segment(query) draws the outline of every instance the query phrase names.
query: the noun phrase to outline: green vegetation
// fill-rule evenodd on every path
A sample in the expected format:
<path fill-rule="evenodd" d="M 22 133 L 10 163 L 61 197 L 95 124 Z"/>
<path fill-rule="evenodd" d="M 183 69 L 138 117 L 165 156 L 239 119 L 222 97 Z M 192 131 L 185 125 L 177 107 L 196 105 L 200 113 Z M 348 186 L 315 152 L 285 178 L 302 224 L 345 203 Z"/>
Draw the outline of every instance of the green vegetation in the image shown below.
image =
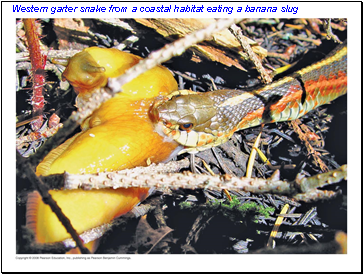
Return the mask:
<path fill-rule="evenodd" d="M 221 201 L 216 199 L 214 200 L 210 200 L 203 205 L 199 206 L 193 203 L 187 202 L 183 202 L 179 204 L 181 209 L 197 210 L 201 210 L 207 215 L 213 214 L 220 213 L 229 218 L 233 220 L 244 218 L 247 216 L 252 216 L 256 220 L 258 216 L 263 216 L 266 218 L 270 217 L 270 214 L 274 212 L 275 208 L 269 207 L 265 208 L 264 206 L 259 204 L 255 202 L 246 202 L 242 204 L 240 200 L 236 196 L 232 196 L 232 200 L 230 202 L 229 200 Z"/>

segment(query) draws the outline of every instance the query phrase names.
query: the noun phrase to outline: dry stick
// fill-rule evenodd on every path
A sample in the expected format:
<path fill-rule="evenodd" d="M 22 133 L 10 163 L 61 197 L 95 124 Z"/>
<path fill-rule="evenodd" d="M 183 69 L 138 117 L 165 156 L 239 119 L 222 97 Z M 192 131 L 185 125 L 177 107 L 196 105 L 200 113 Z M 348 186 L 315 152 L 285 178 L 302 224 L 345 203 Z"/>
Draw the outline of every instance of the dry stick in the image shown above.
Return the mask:
<path fill-rule="evenodd" d="M 140 187 L 146 188 L 155 187 L 166 187 L 172 189 L 203 189 L 220 190 L 225 189 L 239 191 L 250 191 L 254 193 L 266 193 L 293 194 L 296 190 L 293 184 L 276 179 L 276 175 L 273 179 L 249 178 L 243 178 L 233 177 L 229 175 L 213 176 L 202 174 L 194 174 L 190 172 L 182 173 L 169 173 L 171 174 L 159 173 L 154 174 L 135 172 L 129 170 L 125 173 L 112 172 L 93 174 L 88 174 L 78 175 L 66 173 L 64 175 L 65 184 L 64 189 L 87 189 L 117 188 Z"/>
<path fill-rule="evenodd" d="M 36 30 L 36 19 L 26 18 L 28 19 L 23 19 L 26 38 L 28 43 L 29 55 L 31 63 L 32 76 L 33 84 L 32 88 L 33 92 L 33 96 L 31 98 L 31 102 L 33 109 L 33 115 L 42 115 L 44 107 L 44 102 L 43 87 L 45 83 L 45 78 L 44 69 L 45 61 L 44 63 L 45 56 L 41 53 L 40 48 L 39 35 Z M 37 123 L 37 130 L 41 127 L 44 117 L 40 116 L 39 120 L 33 123 Z"/>
<path fill-rule="evenodd" d="M 275 224 L 270 234 L 270 236 L 268 240 L 267 247 L 271 247 L 274 248 L 274 239 L 276 236 L 280 226 L 281 225 L 284 218 L 283 216 L 278 216 L 275 222 Z M 286 214 L 288 209 L 289 209 L 289 205 L 287 204 L 285 204 L 280 213 L 281 214 Z"/>
<path fill-rule="evenodd" d="M 319 174 L 316 175 L 308 178 L 301 178 L 298 176 L 295 180 L 301 190 L 301 192 L 305 193 L 313 189 L 331 184 L 335 182 L 338 182 L 344 179 L 345 181 L 347 178 L 347 165 L 343 165 L 339 168 L 325 173 Z"/>
<path fill-rule="evenodd" d="M 329 170 L 325 163 L 322 161 L 320 157 L 319 158 L 320 153 L 316 151 L 313 147 L 309 142 L 307 138 L 305 133 L 301 130 L 301 128 L 303 125 L 300 126 L 300 124 L 302 124 L 299 119 L 295 120 L 290 122 L 290 123 L 293 127 L 294 131 L 297 133 L 299 138 L 303 141 L 304 141 L 306 147 L 309 153 L 310 154 L 311 154 L 319 167 L 323 172 L 327 172 Z"/>
<path fill-rule="evenodd" d="M 186 239 L 185 245 L 187 245 L 189 246 L 194 237 L 195 240 L 196 235 L 200 228 L 203 224 L 202 225 L 202 220 L 206 220 L 205 219 L 210 216 L 206 216 L 206 217 L 202 214 L 199 214 L 197 218 L 195 220 L 190 231 L 189 231 L 188 235 Z"/>
<path fill-rule="evenodd" d="M 271 178 L 267 179 L 257 178 L 243 178 L 233 177 L 229 175 L 217 176 L 213 176 L 202 174 L 198 174 L 186 173 L 182 174 L 178 173 L 155 173 L 151 174 L 147 169 L 143 172 L 143 168 L 131 169 L 115 172 L 109 172 L 94 174 L 73 175 L 66 173 L 64 175 L 64 189 L 76 189 L 80 188 L 85 189 L 119 188 L 138 187 L 164 187 L 172 189 L 184 188 L 185 189 L 205 189 L 218 190 L 225 189 L 237 191 L 249 191 L 255 193 L 271 193 L 292 195 L 296 194 L 294 198 L 305 201 L 327 198 L 334 196 L 334 192 L 316 190 L 316 188 L 338 182 L 347 177 L 347 166 L 345 165 L 338 169 L 321 174 L 316 175 L 309 178 L 302 178 L 298 176 L 293 182 L 288 182 L 279 180 L 279 172 L 275 171 Z"/>
<path fill-rule="evenodd" d="M 165 46 L 165 47 L 160 50 L 151 53 L 146 59 L 142 60 L 136 65 L 126 71 L 126 73 L 119 77 L 110 79 L 109 86 L 113 92 L 119 92 L 122 86 L 143 73 L 152 68 L 172 58 L 172 57 L 181 55 L 187 49 L 195 44 L 203 41 L 215 33 L 224 29 L 232 25 L 232 24 L 240 22 L 243 19 L 233 18 L 227 19 L 220 19 L 215 22 L 204 29 L 194 32 L 185 36 L 185 37 Z"/>
<path fill-rule="evenodd" d="M 333 38 L 334 42 L 342 44 L 342 43 L 339 39 L 337 35 L 336 35 L 332 32 L 331 23 L 331 18 L 327 19 L 325 19 L 324 22 L 323 26 L 327 33 L 327 38 L 329 41 L 332 37 Z"/>
<path fill-rule="evenodd" d="M 107 223 L 99 226 L 86 231 L 79 235 L 79 236 L 85 244 L 89 242 L 93 241 L 99 238 L 107 231 L 111 228 L 112 224 L 113 223 Z M 75 248 L 78 246 L 77 245 L 73 239 L 69 238 L 62 242 L 64 247 L 67 248 Z"/>
<path fill-rule="evenodd" d="M 75 132 L 74 131 L 79 125 L 70 119 L 68 119 L 63 125 L 63 127 L 58 130 L 56 134 L 45 142 L 37 151 L 37 152 L 28 158 L 31 165 L 33 166 L 37 166 L 49 152 L 53 149 L 57 147 L 65 141 L 71 133 Z"/>
<path fill-rule="evenodd" d="M 54 58 L 65 59 L 69 58 L 73 56 L 77 53 L 81 51 L 79 50 L 49 50 L 45 51 L 41 51 L 42 54 L 46 55 L 48 59 Z M 28 51 L 23 51 L 25 52 L 16 53 L 16 61 L 19 62 L 24 61 L 28 61 L 30 60 L 29 53 Z"/>
<path fill-rule="evenodd" d="M 168 230 L 157 240 L 147 252 L 145 252 L 145 254 L 149 254 L 157 244 L 159 244 L 161 240 L 163 240 L 167 235 L 173 231 L 174 231 L 174 229 L 168 228 Z"/>
<path fill-rule="evenodd" d="M 48 187 L 37 177 L 32 168 L 29 162 L 24 158 L 17 152 L 16 154 L 17 158 L 18 168 L 21 168 L 22 172 L 24 172 L 33 185 L 40 194 L 44 203 L 50 206 L 50 207 L 67 231 L 72 237 L 83 254 L 90 254 L 90 252 L 83 244 L 78 234 L 72 225 L 70 221 L 63 213 L 61 209 L 51 196 L 48 191 L 49 191 Z"/>
<path fill-rule="evenodd" d="M 257 70 L 261 75 L 262 79 L 265 84 L 271 83 L 272 79 L 262 65 L 260 60 L 253 51 L 250 45 L 249 44 L 248 40 L 242 33 L 241 29 L 234 24 L 232 25 L 231 25 L 229 29 L 231 32 L 237 39 L 240 43 L 244 50 L 248 55 L 250 59 L 254 64 L 255 65 Z"/>
<path fill-rule="evenodd" d="M 79 236 L 85 244 L 86 243 L 96 240 L 103 236 L 106 232 L 116 224 L 117 224 L 117 221 L 112 221 L 109 223 L 103 224 L 86 231 L 79 235 Z M 137 218 L 144 215 L 149 212 L 152 208 L 152 206 L 148 204 L 149 205 L 140 205 L 136 207 L 134 207 L 131 211 L 121 216 L 122 220 L 127 220 L 133 218 Z M 70 238 L 67 239 L 61 242 L 61 246 L 67 248 L 67 249 L 76 247 L 76 243 Z"/>
<path fill-rule="evenodd" d="M 145 167 L 136 167 L 132 169 L 127 169 L 123 170 L 117 171 L 118 174 L 122 174 L 126 175 L 132 170 L 133 174 L 144 174 L 169 173 L 173 173 L 177 172 L 182 169 L 189 168 L 190 166 L 190 162 L 188 158 L 183 159 L 178 161 L 171 161 L 167 163 L 162 163 L 156 164 L 154 163 L 149 166 Z M 51 189 L 64 189 L 65 183 L 64 174 L 55 174 L 53 175 L 49 175 L 44 177 L 40 177 L 45 184 Z M 77 188 L 77 186 L 72 186 L 72 185 L 68 188 L 73 189 Z M 83 185 L 82 188 L 87 189 L 87 186 Z M 112 174 L 114 172 L 109 172 Z M 92 177 L 94 175 L 89 175 Z M 89 179 L 92 180 L 94 179 Z"/>
<path fill-rule="evenodd" d="M 252 176 L 252 170 L 254 165 L 255 157 L 256 159 L 257 150 L 254 148 L 258 148 L 258 147 L 260 143 L 260 139 L 262 134 L 262 130 L 261 130 L 255 141 L 251 151 L 250 156 L 248 162 L 246 173 L 246 177 L 249 178 L 253 177 Z"/>

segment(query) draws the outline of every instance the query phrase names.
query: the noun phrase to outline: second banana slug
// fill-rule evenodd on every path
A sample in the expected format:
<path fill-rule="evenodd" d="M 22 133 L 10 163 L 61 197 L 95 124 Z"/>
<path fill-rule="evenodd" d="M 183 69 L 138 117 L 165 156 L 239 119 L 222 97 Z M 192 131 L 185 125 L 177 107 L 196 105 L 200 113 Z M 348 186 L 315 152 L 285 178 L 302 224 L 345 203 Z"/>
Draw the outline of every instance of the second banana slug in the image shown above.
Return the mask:
<path fill-rule="evenodd" d="M 154 127 L 148 116 L 150 108 L 154 102 L 153 98 L 160 95 L 166 95 L 178 88 L 177 84 L 169 70 L 161 66 L 156 66 L 122 87 L 122 92 L 103 104 L 81 125 L 82 131 L 71 138 L 48 154 L 36 169 L 36 175 L 43 176 L 66 172 L 75 174 L 88 173 L 93 173 L 131 168 L 137 166 L 146 166 L 147 160 L 156 163 L 168 160 L 179 151 L 180 145 L 175 142 L 164 138 L 154 131 Z M 148 189 L 142 188 L 129 188 L 113 190 L 51 190 L 50 192 L 78 233 L 83 232 L 108 222 L 117 217 L 126 213 L 148 196 Z M 97 88 L 105 86 L 109 77 L 117 77 L 141 60 L 141 57 L 114 49 L 92 47 L 84 50 L 71 58 L 62 76 L 69 81 L 78 95 L 78 99 L 83 100 Z M 49 207 L 42 202 L 40 196 L 36 191 L 29 195 L 27 205 L 27 226 L 34 231 L 36 241 L 40 243 L 51 243 L 65 240 L 70 236 Z M 92 243 L 87 246 L 94 252 L 97 246 Z"/>

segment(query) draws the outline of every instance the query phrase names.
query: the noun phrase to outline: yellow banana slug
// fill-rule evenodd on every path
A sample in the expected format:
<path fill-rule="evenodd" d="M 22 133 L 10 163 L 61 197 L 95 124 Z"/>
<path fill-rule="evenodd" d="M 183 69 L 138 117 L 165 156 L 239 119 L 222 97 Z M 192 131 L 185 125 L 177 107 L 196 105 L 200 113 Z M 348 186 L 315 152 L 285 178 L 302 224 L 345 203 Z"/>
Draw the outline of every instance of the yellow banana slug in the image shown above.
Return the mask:
<path fill-rule="evenodd" d="M 37 175 L 45 176 L 65 172 L 76 174 L 119 170 L 139 166 L 146 166 L 148 160 L 155 163 L 167 160 L 178 150 L 178 144 L 172 141 L 167 141 L 156 132 L 148 114 L 156 96 L 165 95 L 178 88 L 177 84 L 170 71 L 161 66 L 156 66 L 122 87 L 122 92 L 103 104 L 83 123 L 81 132 L 77 134 L 49 153 L 39 165 L 36 170 Z M 129 188 L 127 189 L 81 190 L 50 190 L 51 194 L 78 233 L 81 233 L 95 227 L 108 222 L 132 209 L 137 204 L 148 196 L 148 189 L 142 188 Z M 117 77 L 141 60 L 140 57 L 114 49 L 107 49 L 91 47 L 77 54 L 71 58 L 62 76 L 71 83 L 78 95 L 77 99 L 86 99 L 95 89 L 106 85 L 108 77 Z M 35 192 L 28 195 L 27 210 L 27 226 L 34 231 L 36 241 L 40 243 L 50 243 L 64 240 L 71 237 L 49 207 L 42 202 L 39 193 Z M 88 247 L 95 251 L 95 246 L 92 242 Z"/>
<path fill-rule="evenodd" d="M 71 58 L 63 74 L 63 78 L 67 79 L 72 85 L 76 93 L 81 97 L 85 96 L 98 87 L 105 86 L 107 82 L 107 78 L 113 78 L 122 75 L 125 71 L 139 62 L 142 58 L 138 56 L 115 49 L 107 49 L 95 47 L 85 49 Z M 156 66 L 122 87 L 122 93 L 131 95 L 133 100 L 150 98 L 176 90 L 178 87 L 176 82 L 169 70 L 162 66 Z"/>

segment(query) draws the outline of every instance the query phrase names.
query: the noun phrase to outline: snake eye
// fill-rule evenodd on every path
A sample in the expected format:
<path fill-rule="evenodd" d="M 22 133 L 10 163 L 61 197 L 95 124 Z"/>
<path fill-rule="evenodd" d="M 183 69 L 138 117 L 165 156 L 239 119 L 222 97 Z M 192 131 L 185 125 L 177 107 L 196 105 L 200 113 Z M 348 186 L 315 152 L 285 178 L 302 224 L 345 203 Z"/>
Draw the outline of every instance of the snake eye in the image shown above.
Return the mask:
<path fill-rule="evenodd" d="M 185 124 L 181 124 L 180 127 L 181 130 L 190 130 L 193 126 L 193 124 L 191 123 L 187 123 Z"/>

